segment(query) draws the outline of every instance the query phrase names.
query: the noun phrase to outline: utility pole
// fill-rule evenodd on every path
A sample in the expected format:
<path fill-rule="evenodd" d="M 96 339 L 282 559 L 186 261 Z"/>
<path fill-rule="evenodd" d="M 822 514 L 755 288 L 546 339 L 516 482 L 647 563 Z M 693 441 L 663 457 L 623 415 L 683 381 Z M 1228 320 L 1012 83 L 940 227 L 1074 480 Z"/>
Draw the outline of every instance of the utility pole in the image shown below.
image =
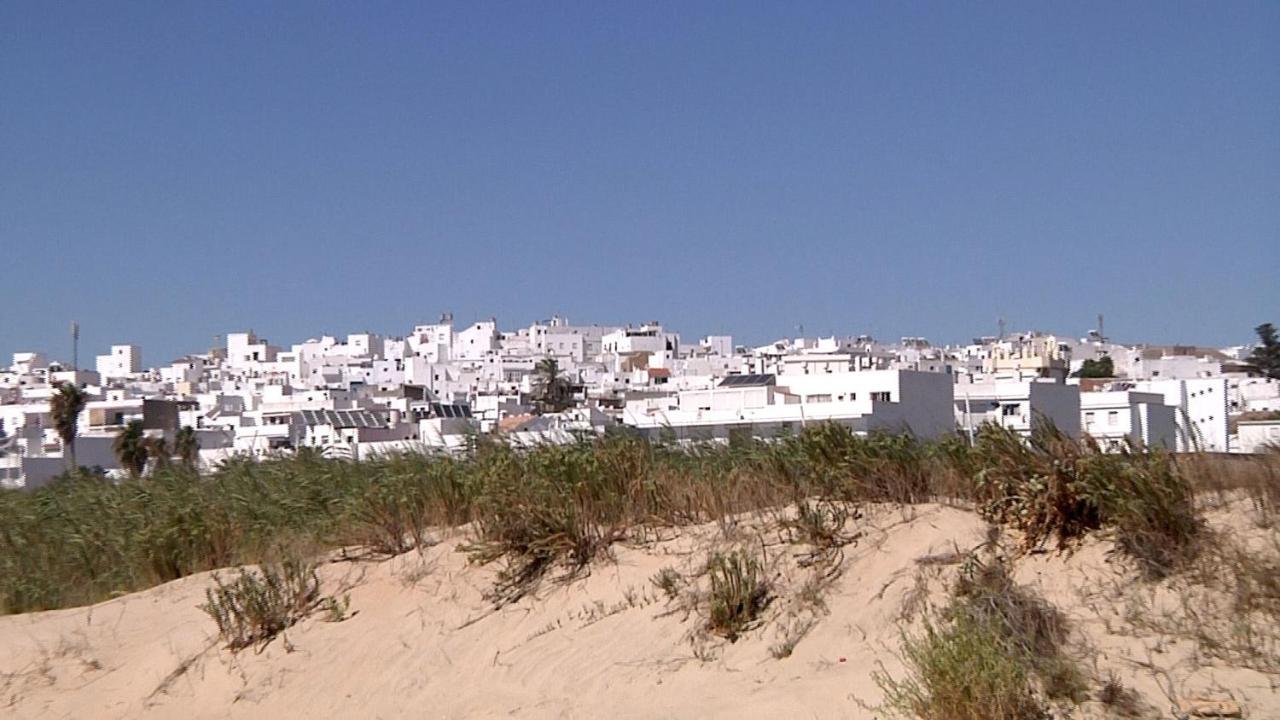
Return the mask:
<path fill-rule="evenodd" d="M 78 371 L 78 344 L 80 331 L 79 330 L 79 326 L 77 321 L 72 321 L 70 326 L 73 345 L 73 372 Z"/>

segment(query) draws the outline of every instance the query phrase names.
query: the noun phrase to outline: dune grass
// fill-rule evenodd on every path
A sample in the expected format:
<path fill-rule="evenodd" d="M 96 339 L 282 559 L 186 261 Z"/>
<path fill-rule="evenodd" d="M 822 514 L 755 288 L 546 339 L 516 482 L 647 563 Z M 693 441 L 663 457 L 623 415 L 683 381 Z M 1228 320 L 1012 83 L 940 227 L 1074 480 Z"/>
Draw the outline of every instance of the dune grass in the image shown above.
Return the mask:
<path fill-rule="evenodd" d="M 795 529 L 816 544 L 837 544 L 834 518 L 823 515 L 862 502 L 918 503 L 942 497 L 975 504 L 986 517 L 1024 531 L 1029 543 L 1068 542 L 1094 529 L 1111 528 L 1122 547 L 1149 565 L 1154 575 L 1169 570 L 1195 542 L 1199 526 L 1188 474 L 1166 454 L 1136 449 L 1115 456 L 1052 433 L 1028 443 L 997 427 L 984 427 L 974 448 L 955 438 L 928 444 L 904 435 L 857 436 L 843 426 L 821 424 L 774 442 L 752 441 L 690 447 L 656 444 L 623 432 L 566 445 L 518 450 L 481 438 L 465 456 L 402 453 L 359 462 L 325 459 L 308 452 L 256 461 L 238 458 L 202 475 L 179 466 L 159 468 L 144 477 L 111 483 L 95 477 L 70 477 L 32 492 L 0 491 L 0 614 L 87 604 L 201 571 L 277 560 L 298 550 L 362 546 L 375 553 L 398 553 L 431 542 L 432 528 L 470 526 L 469 550 L 475 562 L 503 562 L 497 599 L 512 600 L 553 567 L 581 571 L 618 539 L 647 528 L 711 522 L 729 523 L 739 514 L 802 503 L 810 511 Z"/>
<path fill-rule="evenodd" d="M 874 678 L 886 696 L 884 709 L 893 715 L 928 720 L 1033 720 L 1044 717 L 1049 700 L 1077 701 L 1088 687 L 1083 672 L 1064 649 L 1068 639 L 1067 623 L 1057 609 L 1029 590 L 1014 583 L 1004 560 L 996 557 L 983 561 L 972 555 L 966 561 L 955 584 L 948 604 L 924 619 L 920 632 L 904 636 L 903 653 L 907 673 L 898 679 L 879 671 Z"/>

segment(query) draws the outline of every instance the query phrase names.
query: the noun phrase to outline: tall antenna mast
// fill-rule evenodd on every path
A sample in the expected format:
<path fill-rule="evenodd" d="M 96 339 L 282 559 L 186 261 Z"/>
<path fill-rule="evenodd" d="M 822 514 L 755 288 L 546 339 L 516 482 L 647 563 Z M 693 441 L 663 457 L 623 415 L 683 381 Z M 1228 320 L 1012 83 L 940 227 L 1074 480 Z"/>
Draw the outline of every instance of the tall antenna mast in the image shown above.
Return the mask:
<path fill-rule="evenodd" d="M 998 325 L 999 333 L 998 340 L 1003 340 L 1005 336 L 1006 320 L 1002 317 L 998 317 Z"/>
<path fill-rule="evenodd" d="M 80 331 L 79 330 L 79 325 L 77 321 L 72 321 L 70 327 L 71 335 L 73 343 L 73 372 L 78 370 L 78 344 Z"/>
<path fill-rule="evenodd" d="M 1106 338 L 1104 330 L 1104 318 L 1102 313 L 1097 314 L 1098 330 L 1099 340 L 1102 344 L 1106 342 Z"/>

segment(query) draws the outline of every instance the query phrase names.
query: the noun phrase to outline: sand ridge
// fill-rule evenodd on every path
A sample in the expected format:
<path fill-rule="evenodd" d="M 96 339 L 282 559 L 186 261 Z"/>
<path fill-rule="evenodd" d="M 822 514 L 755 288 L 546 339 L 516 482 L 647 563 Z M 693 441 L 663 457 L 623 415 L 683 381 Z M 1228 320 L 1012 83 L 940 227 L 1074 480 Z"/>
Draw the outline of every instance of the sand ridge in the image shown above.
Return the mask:
<path fill-rule="evenodd" d="M 873 718 L 881 698 L 872 672 L 902 673 L 899 650 L 905 609 L 921 601 L 921 573 L 942 576 L 953 569 L 945 559 L 984 544 L 987 526 L 970 511 L 936 504 L 902 508 L 871 508 L 857 523 L 860 538 L 842 549 L 839 571 L 824 589 L 821 610 L 798 602 L 797 595 L 816 570 L 805 564 L 805 554 L 762 520 L 726 534 L 715 525 L 659 530 L 645 543 L 619 543 L 585 575 L 566 582 L 548 580 L 532 595 L 497 610 L 488 597 L 498 566 L 476 566 L 458 546 L 466 538 L 449 532 L 430 547 L 388 559 L 337 560 L 321 566 L 323 590 L 349 594 L 351 616 L 338 623 L 313 615 L 261 650 L 228 651 L 219 644 L 211 619 L 199 608 L 211 579 L 205 573 L 88 607 L 0 618 L 0 707 L 8 718 L 210 718 L 309 717 L 552 718 L 754 717 Z M 1018 563 L 1018 577 L 1068 613 L 1105 664 L 1157 708 L 1168 708 L 1172 693 L 1229 689 L 1245 697 L 1256 717 L 1280 717 L 1280 702 L 1268 676 L 1253 671 L 1198 667 L 1186 662 L 1186 650 L 1156 639 L 1108 632 L 1123 600 L 1123 570 L 1113 567 L 1104 541 L 1090 541 L 1076 553 L 1031 556 Z M 706 633 L 696 605 L 667 598 L 650 580 L 665 566 L 695 576 L 711 549 L 743 544 L 762 554 L 778 594 L 761 624 L 734 643 Z M 808 627 L 789 657 L 776 658 L 778 644 Z"/>

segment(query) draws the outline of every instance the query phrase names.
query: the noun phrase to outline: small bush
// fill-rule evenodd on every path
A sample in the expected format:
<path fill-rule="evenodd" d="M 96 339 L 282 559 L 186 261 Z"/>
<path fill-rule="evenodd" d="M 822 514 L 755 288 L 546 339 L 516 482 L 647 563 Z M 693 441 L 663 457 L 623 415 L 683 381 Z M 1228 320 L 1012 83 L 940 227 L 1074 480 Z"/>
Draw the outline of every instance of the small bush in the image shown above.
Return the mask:
<path fill-rule="evenodd" d="M 736 551 L 729 554 L 716 554 L 707 562 L 711 585 L 709 601 L 708 630 L 721 635 L 733 642 L 745 631 L 754 625 L 760 614 L 767 607 L 770 598 L 769 585 L 763 577 L 759 561 L 742 551 Z"/>
<path fill-rule="evenodd" d="M 469 547 L 474 560 L 485 562 L 505 557 L 507 565 L 501 573 L 493 596 L 500 604 L 518 600 L 556 561 L 566 561 L 570 577 L 582 570 L 617 538 L 624 523 L 624 495 L 617 483 L 626 480 L 610 473 L 591 443 L 579 443 L 571 446 L 542 446 L 522 455 L 506 448 L 495 448 L 476 461 L 487 470 L 484 488 L 475 503 L 475 517 L 481 541 Z"/>
<path fill-rule="evenodd" d="M 887 709 L 902 716 L 930 720 L 1031 720 L 1043 717 L 1043 709 L 1033 692 L 1027 670 L 1018 657 L 1008 653 L 1003 637 L 997 629 L 972 616 L 962 615 L 940 627 L 926 620 L 922 634 L 904 639 L 903 653 L 909 669 L 906 679 L 896 680 L 877 672 L 875 679 L 885 693 Z"/>
<path fill-rule="evenodd" d="M 215 573 L 213 587 L 206 590 L 206 603 L 200 607 L 215 620 L 220 634 L 232 650 L 266 643 L 314 611 L 323 601 L 319 593 L 319 580 L 311 564 L 290 560 L 277 565 L 268 565 L 257 571 L 242 568 L 237 578 L 227 584 Z"/>
<path fill-rule="evenodd" d="M 1098 701 L 1105 705 L 1115 716 L 1130 718 L 1140 717 L 1147 714 L 1148 706 L 1137 692 L 1125 686 L 1120 679 L 1114 672 L 1109 674 L 1098 693 Z"/>
<path fill-rule="evenodd" d="M 350 512 L 356 528 L 357 539 L 375 552 L 396 555 L 427 544 L 428 509 L 423 485 L 414 478 L 397 475 L 385 475 L 373 478 L 370 489 L 353 499 Z"/>
<path fill-rule="evenodd" d="M 350 597 L 349 594 L 340 598 L 333 596 L 326 596 L 321 603 L 325 614 L 325 620 L 328 622 L 341 622 L 350 617 Z"/>
<path fill-rule="evenodd" d="M 665 594 L 668 600 L 673 599 L 677 597 L 684 582 L 680 574 L 673 567 L 664 567 L 650 579 L 651 583 Z"/>
<path fill-rule="evenodd" d="M 1090 531 L 1106 527 L 1115 530 L 1117 548 L 1137 560 L 1148 577 L 1161 577 L 1181 566 L 1195 553 L 1202 523 L 1197 514 L 1191 485 L 1167 452 L 1130 447 L 1119 453 L 1103 453 L 1092 440 L 1076 441 L 1051 426 L 1040 427 L 1026 443 L 1015 432 L 992 425 L 982 427 L 974 452 L 978 462 L 973 489 L 982 515 L 990 520 L 1012 526 L 1024 532 L 1026 548 L 1038 546 L 1053 537 L 1061 548 Z"/>
<path fill-rule="evenodd" d="M 984 563 L 971 556 L 966 562 L 954 590 L 954 602 L 947 612 L 952 616 L 965 616 L 995 630 L 1001 638 L 1007 653 L 1019 659 L 1039 681 L 1041 691 L 1049 698 L 1076 699 L 1085 689 L 1084 679 L 1074 661 L 1070 660 L 1063 651 L 1068 635 L 1067 621 L 1055 607 L 1037 595 L 1015 584 L 1005 563 L 997 559 Z"/>
<path fill-rule="evenodd" d="M 1085 687 L 1083 676 L 1074 662 L 1063 653 L 1068 628 L 1057 609 L 1013 582 L 1004 563 L 997 559 L 986 564 L 971 556 L 962 570 L 949 605 L 932 618 L 926 618 L 922 634 L 904 637 L 903 651 L 909 672 L 900 680 L 878 672 L 874 678 L 886 696 L 886 708 L 899 715 L 934 720 L 1019 720 L 1043 717 L 1045 707 L 1042 698 L 1078 700 Z"/>
<path fill-rule="evenodd" d="M 782 525 L 793 533 L 795 539 L 813 546 L 816 552 L 825 552 L 841 547 L 853 541 L 853 537 L 845 533 L 844 528 L 851 519 L 857 519 L 862 516 L 855 510 L 851 510 L 846 503 L 835 501 L 816 501 L 802 500 L 797 504 L 795 517 L 784 520 Z"/>

